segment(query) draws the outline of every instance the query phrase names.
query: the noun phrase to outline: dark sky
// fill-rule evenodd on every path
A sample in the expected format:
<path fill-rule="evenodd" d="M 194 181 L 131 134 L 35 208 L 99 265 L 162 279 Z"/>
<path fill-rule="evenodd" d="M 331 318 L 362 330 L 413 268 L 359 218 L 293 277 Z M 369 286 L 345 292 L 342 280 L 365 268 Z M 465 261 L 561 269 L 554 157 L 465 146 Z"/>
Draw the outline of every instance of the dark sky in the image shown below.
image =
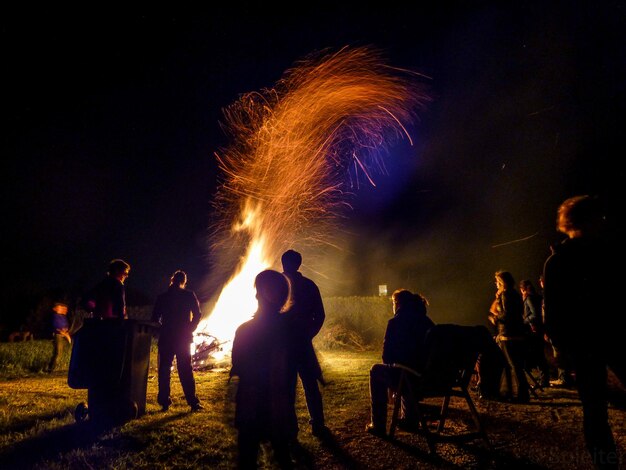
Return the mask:
<path fill-rule="evenodd" d="M 15 312 L 52 288 L 84 290 L 103 277 L 109 260 L 121 256 L 133 265 L 127 284 L 131 300 L 151 302 L 178 267 L 190 274 L 190 286 L 206 297 L 211 293 L 201 282 L 210 272 L 207 234 L 217 179 L 214 152 L 229 142 L 220 127 L 223 109 L 243 93 L 271 86 L 300 58 L 324 48 L 370 45 L 383 49 L 391 64 L 429 75 L 433 102 L 420 116 L 411 148 L 400 147 L 387 175 L 376 187 L 359 190 L 337 243 L 343 250 L 323 254 L 315 270 L 324 274 L 317 279 L 326 295 L 376 295 L 378 283 L 419 290 L 431 299 L 431 311 L 438 320 L 472 321 L 482 316 L 493 292 L 493 272 L 504 267 L 517 278 L 538 278 L 550 244 L 560 239 L 554 230 L 555 209 L 564 198 L 580 193 L 598 194 L 605 199 L 610 222 L 621 235 L 623 210 L 616 207 L 623 179 L 626 43 L 626 9 L 622 2 L 540 2 L 435 2 L 438 6 L 393 7 L 378 3 L 370 7 L 301 7 L 298 13 L 264 7 L 214 7 L 210 13 L 185 14 L 74 12 L 7 14 L 2 17 L 4 130 L 2 139 L 3 215 L 2 243 L 7 274 L 2 293 Z"/>

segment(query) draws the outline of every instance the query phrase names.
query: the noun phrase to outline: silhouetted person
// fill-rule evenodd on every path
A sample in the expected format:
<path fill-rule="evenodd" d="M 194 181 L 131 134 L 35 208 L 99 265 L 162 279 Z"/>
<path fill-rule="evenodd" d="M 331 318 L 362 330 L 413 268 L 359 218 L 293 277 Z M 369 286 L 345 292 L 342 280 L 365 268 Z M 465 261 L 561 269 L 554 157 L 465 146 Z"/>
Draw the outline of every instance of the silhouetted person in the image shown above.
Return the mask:
<path fill-rule="evenodd" d="M 527 327 L 528 340 L 526 368 L 529 370 L 536 367 L 539 371 L 539 381 L 542 387 L 550 387 L 550 370 L 545 353 L 544 331 L 542 310 L 543 298 L 536 290 L 531 280 L 526 279 L 519 282 L 519 287 L 524 305 L 524 312 L 523 316 L 524 322 Z"/>
<path fill-rule="evenodd" d="M 240 470 L 257 468 L 257 459 L 260 443 L 265 440 L 270 441 L 277 460 L 281 468 L 292 468 L 289 445 L 297 439 L 298 426 L 295 408 L 295 400 L 297 380 L 297 368 L 293 350 L 292 332 L 287 323 L 287 318 L 281 311 L 289 296 L 289 285 L 285 276 L 275 270 L 265 270 L 256 276 L 255 283 L 258 308 L 253 318 L 238 327 L 233 340 L 231 377 L 235 376 L 239 377 L 236 398 L 235 424 L 238 430 L 238 462 Z"/>
<path fill-rule="evenodd" d="M 158 384 L 159 388 L 157 400 L 163 411 L 167 411 L 172 402 L 170 395 L 171 368 L 175 356 L 177 370 L 186 400 L 192 411 L 199 411 L 203 408 L 196 394 L 196 386 L 192 368 L 190 346 L 193 340 L 193 334 L 201 318 L 201 309 L 196 295 L 193 291 L 186 289 L 187 275 L 183 270 L 177 270 L 172 276 L 168 290 L 157 297 L 152 314 L 152 321 L 160 323 L 158 346 Z"/>
<path fill-rule="evenodd" d="M 529 391 L 530 387 L 525 375 L 524 366 L 526 347 L 526 339 L 523 318 L 523 302 L 520 293 L 516 290 L 514 278 L 510 272 L 504 271 L 498 271 L 494 274 L 497 291 L 490 312 L 489 320 L 495 325 L 497 333 L 496 341 L 502 350 L 506 358 L 508 367 L 504 369 L 508 395 L 520 403 L 529 402 L 530 396 Z M 517 387 L 517 394 L 514 398 L 512 375 L 516 377 Z"/>
<path fill-rule="evenodd" d="M 550 344 L 554 361 L 556 366 L 557 377 L 555 381 L 550 383 L 550 386 L 555 387 L 559 387 L 570 388 L 574 386 L 574 381 L 570 361 L 565 354 L 559 351 L 547 334 L 544 326 L 544 340 Z M 542 295 L 542 318 L 545 326 L 545 303 Z M 539 278 L 539 283 L 542 293 L 544 289 L 544 278 L 542 273 Z M 551 248 L 551 252 L 553 252 L 552 247 Z"/>
<path fill-rule="evenodd" d="M 289 319 L 297 348 L 296 352 L 298 367 L 298 372 L 304 391 L 312 428 L 312 432 L 315 436 L 322 437 L 328 433 L 325 423 L 322 398 L 318 383 L 323 381 L 322 371 L 312 343 L 313 339 L 318 333 L 322 327 L 325 319 L 325 312 L 319 288 L 312 280 L 305 277 L 298 271 L 302 262 L 301 254 L 293 250 L 285 251 L 281 258 L 283 273 L 289 280 L 291 289 L 289 304 L 286 314 Z"/>
<path fill-rule="evenodd" d="M 106 277 L 89 292 L 83 301 L 83 305 L 86 311 L 91 313 L 93 319 L 89 327 L 77 333 L 78 337 L 73 352 L 78 351 L 79 357 L 84 356 L 90 357 L 87 362 L 94 370 L 91 375 L 98 377 L 96 386 L 88 386 L 89 416 L 94 423 L 107 426 L 120 423 L 137 414 L 136 402 L 132 401 L 132 408 L 124 405 L 131 405 L 130 401 L 124 399 L 125 385 L 121 378 L 126 362 L 125 328 L 127 319 L 125 289 L 124 284 L 130 272 L 130 265 L 122 259 L 113 259 L 109 264 Z M 107 337 L 96 336 L 96 330 L 98 335 L 112 335 Z"/>
<path fill-rule="evenodd" d="M 114 259 L 109 264 L 107 275 L 101 282 L 96 285 L 88 295 L 84 303 L 84 307 L 88 312 L 92 312 L 94 318 L 103 319 L 127 319 L 126 307 L 125 290 L 124 283 L 128 276 L 130 271 L 130 265 L 122 259 Z"/>
<path fill-rule="evenodd" d="M 383 364 L 373 364 L 370 374 L 371 421 L 366 427 L 366 431 L 379 436 L 386 436 L 388 388 L 397 389 L 400 377 L 400 371 L 391 367 L 395 362 L 419 371 L 423 368 L 424 355 L 423 348 L 427 332 L 435 324 L 427 315 L 427 300 L 419 294 L 414 294 L 405 289 L 398 289 L 392 293 L 392 303 L 394 315 L 388 322 L 383 343 L 382 358 Z M 401 414 L 400 423 L 402 428 L 417 419 L 412 415 L 413 405 L 403 397 L 401 404 Z"/>
<path fill-rule="evenodd" d="M 610 245 L 602 237 L 604 220 L 599 200 L 586 194 L 567 199 L 558 207 L 556 229 L 568 236 L 563 242 L 556 246 L 544 264 L 544 292 L 545 326 L 548 335 L 558 349 L 571 358 L 576 378 L 576 384 L 583 408 L 583 426 L 585 441 L 595 465 L 599 468 L 618 468 L 619 458 L 608 418 L 607 385 L 607 366 L 611 368 L 622 383 L 626 385 L 626 375 L 623 348 L 625 334 L 623 310 L 617 308 L 618 302 L 615 297 L 621 298 L 621 282 L 614 278 L 612 266 L 623 267 L 619 262 L 622 248 Z"/>
<path fill-rule="evenodd" d="M 60 360 L 63 356 L 66 349 L 71 343 L 71 337 L 69 331 L 69 321 L 67 316 L 68 312 L 68 305 L 63 302 L 54 302 L 52 307 L 51 320 L 53 343 L 53 353 L 48 368 L 48 372 L 53 372 L 57 370 Z"/>
<path fill-rule="evenodd" d="M 497 400 L 501 400 L 501 385 L 502 375 L 505 369 L 508 365 L 507 360 L 502 350 L 496 342 L 493 335 L 486 326 L 476 326 L 475 339 L 479 345 L 478 349 L 480 352 L 476 366 L 477 391 L 480 399 Z"/>

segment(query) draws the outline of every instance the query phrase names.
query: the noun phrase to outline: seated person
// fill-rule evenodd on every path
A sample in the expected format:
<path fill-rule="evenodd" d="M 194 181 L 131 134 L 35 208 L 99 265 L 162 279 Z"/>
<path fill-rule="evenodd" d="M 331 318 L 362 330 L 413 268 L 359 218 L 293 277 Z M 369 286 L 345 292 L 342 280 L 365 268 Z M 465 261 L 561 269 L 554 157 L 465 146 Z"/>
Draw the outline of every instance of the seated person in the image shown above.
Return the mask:
<path fill-rule="evenodd" d="M 414 294 L 405 289 L 400 289 L 393 292 L 392 297 L 394 317 L 389 320 L 384 339 L 382 355 L 383 363 L 373 365 L 370 372 L 371 421 L 365 429 L 372 434 L 382 436 L 386 435 L 388 390 L 397 388 L 400 375 L 399 370 L 392 368 L 391 364 L 398 363 L 419 371 L 423 366 L 423 355 L 422 350 L 426 334 L 435 323 L 427 315 L 427 300 L 419 294 Z M 411 406 L 403 398 L 401 409 L 401 422 L 411 420 Z"/>

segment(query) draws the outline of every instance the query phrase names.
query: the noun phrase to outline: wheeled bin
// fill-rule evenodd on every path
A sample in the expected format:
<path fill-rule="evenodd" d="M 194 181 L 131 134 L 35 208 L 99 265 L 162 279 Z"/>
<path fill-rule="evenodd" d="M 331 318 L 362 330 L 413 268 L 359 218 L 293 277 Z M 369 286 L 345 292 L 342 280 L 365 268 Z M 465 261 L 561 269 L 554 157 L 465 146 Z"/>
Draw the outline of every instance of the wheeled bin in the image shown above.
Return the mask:
<path fill-rule="evenodd" d="M 68 385 L 73 389 L 88 389 L 88 403 L 78 403 L 75 412 L 75 419 L 80 422 L 88 418 L 94 422 L 105 424 L 121 424 L 145 414 L 148 372 L 153 329 L 153 323 L 135 320 L 85 319 L 84 323 L 74 336 L 68 375 Z"/>

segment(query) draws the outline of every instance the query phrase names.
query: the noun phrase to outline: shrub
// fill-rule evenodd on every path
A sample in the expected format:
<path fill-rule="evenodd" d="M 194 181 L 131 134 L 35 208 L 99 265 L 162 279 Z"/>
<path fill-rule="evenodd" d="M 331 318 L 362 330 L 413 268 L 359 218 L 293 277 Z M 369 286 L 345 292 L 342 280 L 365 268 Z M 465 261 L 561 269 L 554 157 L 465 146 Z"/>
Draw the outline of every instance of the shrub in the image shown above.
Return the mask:
<path fill-rule="evenodd" d="M 0 343 L 0 371 L 7 374 L 19 374 L 27 372 L 35 373 L 44 371 L 47 367 L 52 356 L 53 350 L 52 340 L 34 340 L 30 341 L 4 343 Z M 66 368 L 69 363 L 70 348 L 66 348 L 64 356 L 61 359 L 61 369 Z"/>
<path fill-rule="evenodd" d="M 324 303 L 326 314 L 326 322 L 314 341 L 316 347 L 327 349 L 347 348 L 359 350 L 381 349 L 387 323 L 392 315 L 391 305 L 388 297 L 353 297 L 332 297 L 324 299 Z"/>

